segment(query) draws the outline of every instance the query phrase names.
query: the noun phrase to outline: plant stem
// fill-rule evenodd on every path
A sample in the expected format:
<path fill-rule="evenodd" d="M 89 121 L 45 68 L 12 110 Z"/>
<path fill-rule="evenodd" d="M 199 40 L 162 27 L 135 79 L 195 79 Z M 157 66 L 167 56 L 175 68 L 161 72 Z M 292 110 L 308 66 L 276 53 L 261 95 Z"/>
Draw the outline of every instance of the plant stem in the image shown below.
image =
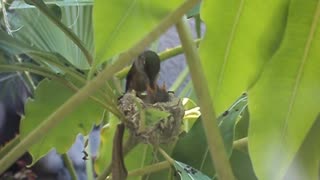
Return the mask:
<path fill-rule="evenodd" d="M 183 49 L 181 45 L 171 48 L 159 53 L 158 55 L 159 55 L 161 62 L 166 60 L 170 58 L 178 55 L 183 53 Z M 127 66 L 120 71 L 116 73 L 116 77 L 120 79 L 124 78 L 127 74 L 130 69 L 130 66 Z M 197 47 L 200 43 L 201 39 L 197 39 L 193 41 L 196 45 Z"/>
<path fill-rule="evenodd" d="M 128 176 L 142 176 L 148 174 L 149 174 L 160 171 L 166 169 L 170 167 L 170 163 L 167 161 L 163 161 L 161 162 L 147 166 L 146 166 L 142 168 L 131 171 L 128 174 Z"/>
<path fill-rule="evenodd" d="M 138 141 L 137 140 L 134 136 L 130 135 L 128 139 L 124 145 L 123 148 L 123 156 L 125 157 L 132 149 L 138 145 Z M 96 179 L 97 180 L 105 180 L 107 177 L 111 172 L 111 162 L 102 172 Z"/>
<path fill-rule="evenodd" d="M 175 160 L 170 157 L 163 149 L 159 147 L 157 150 L 161 153 L 164 158 L 172 165 L 174 165 Z"/>
<path fill-rule="evenodd" d="M 175 91 L 174 92 L 178 90 L 178 89 L 186 79 L 187 78 L 189 74 L 189 70 L 187 66 L 186 66 L 183 71 L 182 71 L 174 82 L 171 86 L 169 90 L 171 91 Z"/>
<path fill-rule="evenodd" d="M 206 136 L 208 145 L 210 152 L 211 157 L 218 176 L 218 179 L 223 180 L 233 180 L 234 178 L 228 159 L 224 146 L 218 125 L 212 102 L 210 96 L 206 79 L 203 72 L 201 63 L 199 55 L 196 48 L 193 43 L 191 33 L 185 18 L 183 18 L 176 26 L 180 39 L 182 45 L 185 51 L 186 58 L 189 68 L 193 84 L 194 84 L 194 89 L 198 98 L 199 105 L 201 109 L 202 114 L 203 126 Z"/>
<path fill-rule="evenodd" d="M 69 157 L 65 152 L 63 155 L 62 153 L 62 157 L 64 164 L 65 164 L 67 169 L 68 169 L 72 180 L 77 180 L 77 177 L 76 172 L 70 158 Z"/>
<path fill-rule="evenodd" d="M 12 149 L 19 143 L 20 139 L 19 135 L 16 135 L 15 137 L 5 144 L 4 145 L 4 146 L 0 148 L 0 157 L 4 157 L 7 153 L 11 151 L 11 149 Z"/>
<path fill-rule="evenodd" d="M 93 61 L 93 57 L 92 57 L 90 52 L 87 50 L 83 43 L 74 32 L 73 32 L 65 25 L 58 19 L 56 17 L 52 12 L 42 0 L 30 0 L 33 4 L 35 6 L 52 21 L 61 31 L 65 33 L 66 36 L 70 38 L 79 48 L 83 53 L 86 58 L 89 65 L 91 65 Z"/>
<path fill-rule="evenodd" d="M 107 67 L 93 79 L 89 81 L 86 85 L 64 103 L 61 106 L 24 138 L 20 140 L 22 141 L 14 148 L 4 157 L 0 158 L 0 174 L 4 172 L 5 170 L 34 144 L 38 142 L 49 130 L 53 128 L 65 118 L 68 115 L 72 112 L 83 102 L 88 99 L 90 95 L 97 91 L 106 81 L 111 79 L 113 75 L 124 67 L 129 63 L 132 57 L 136 57 L 140 53 L 152 42 L 157 38 L 171 26 L 180 20 L 183 15 L 197 3 L 200 1 L 198 0 L 187 0 L 174 11 L 167 16 L 149 33 L 145 37 L 126 52 L 120 55 L 115 63 Z"/>
<path fill-rule="evenodd" d="M 183 48 L 180 44 L 179 46 L 177 46 L 173 48 L 168 49 L 160 53 L 159 54 L 161 60 L 165 60 L 172 57 L 176 56 L 183 53 Z M 193 40 L 193 41 L 197 47 L 200 43 L 201 39 L 197 39 Z"/>

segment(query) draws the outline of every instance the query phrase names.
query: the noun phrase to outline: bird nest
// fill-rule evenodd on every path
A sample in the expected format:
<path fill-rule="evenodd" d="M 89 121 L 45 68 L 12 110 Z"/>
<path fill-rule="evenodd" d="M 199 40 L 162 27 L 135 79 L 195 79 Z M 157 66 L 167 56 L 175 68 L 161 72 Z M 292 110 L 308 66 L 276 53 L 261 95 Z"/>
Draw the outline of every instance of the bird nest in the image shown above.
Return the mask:
<path fill-rule="evenodd" d="M 176 138 L 179 134 L 181 129 L 182 120 L 184 115 L 184 108 L 182 102 L 179 98 L 175 97 L 173 93 L 169 93 L 169 101 L 165 102 L 159 102 L 152 104 L 146 102 L 141 98 L 137 97 L 134 91 L 130 91 L 123 95 L 123 96 L 119 101 L 119 109 L 124 113 L 125 117 L 124 123 L 129 130 L 131 134 L 135 136 L 143 143 L 154 144 L 166 144 L 170 142 Z"/>

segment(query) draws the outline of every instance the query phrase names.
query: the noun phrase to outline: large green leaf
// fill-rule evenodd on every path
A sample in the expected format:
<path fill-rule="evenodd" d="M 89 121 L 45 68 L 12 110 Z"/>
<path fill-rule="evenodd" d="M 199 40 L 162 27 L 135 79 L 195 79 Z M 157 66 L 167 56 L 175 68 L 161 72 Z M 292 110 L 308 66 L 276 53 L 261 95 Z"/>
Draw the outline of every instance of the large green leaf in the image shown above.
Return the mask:
<path fill-rule="evenodd" d="M 75 66 L 81 69 L 88 69 L 89 66 L 85 57 L 79 48 L 51 21 L 36 9 L 24 4 L 14 6 L 15 10 L 13 14 L 10 17 L 10 23 L 14 31 L 13 36 L 24 42 L 36 47 L 42 50 L 59 53 Z M 93 53 L 94 49 L 92 23 L 92 5 L 87 5 L 91 3 L 70 2 L 69 4 L 64 4 L 60 2 L 61 6 L 60 8 L 61 14 L 61 21 L 71 29 L 79 38 L 90 52 Z"/>
<path fill-rule="evenodd" d="M 56 148 L 57 152 L 62 153 L 66 153 L 73 143 L 78 133 L 81 133 L 87 135 L 95 124 L 99 123 L 101 120 L 103 109 L 93 101 L 89 99 L 66 117 L 62 122 L 54 127 L 36 144 L 32 146 L 29 150 L 33 158 L 33 163 L 43 156 L 53 148 Z M 21 140 L 25 137 L 41 123 L 69 98 L 75 93 L 56 81 L 43 80 L 37 88 L 34 95 L 34 99 L 29 99 L 26 104 L 25 109 L 25 116 L 21 122 L 20 130 Z"/>
<path fill-rule="evenodd" d="M 215 172 L 212 164 L 206 139 L 201 121 L 199 118 L 188 133 L 183 138 L 179 139 L 173 152 L 172 157 L 176 160 L 181 161 L 191 166 L 212 177 L 215 175 Z M 240 115 L 247 106 L 247 99 L 246 95 L 244 95 L 236 101 L 228 110 L 219 117 L 219 126 L 221 134 L 223 138 L 226 150 L 228 155 L 231 155 L 234 138 L 234 134 L 235 126 Z"/>
<path fill-rule="evenodd" d="M 237 180 L 257 180 L 257 177 L 255 176 L 251 161 L 248 153 L 245 153 L 238 150 L 234 149 L 230 158 L 230 164 L 231 164 L 234 175 L 235 176 Z"/>
<path fill-rule="evenodd" d="M 320 133 L 319 128 L 320 130 L 320 120 L 319 115 L 318 117 L 314 125 L 313 125 L 304 142 L 300 148 L 293 162 L 290 166 L 289 170 L 286 174 L 286 176 L 285 180 L 318 180 L 319 178 L 320 146 L 320 140 L 319 142 Z"/>
<path fill-rule="evenodd" d="M 320 45 L 320 31 L 319 27 L 320 5 L 320 1 L 316 0 L 305 1 L 301 0 L 293 0 L 290 5 L 287 25 L 284 38 L 279 49 L 268 64 L 255 85 L 249 92 L 249 108 L 251 121 L 249 131 L 249 147 L 250 153 L 256 174 L 259 179 L 282 179 L 289 166 L 320 111 L 319 105 L 320 99 L 320 83 L 319 79 L 320 75 L 320 55 L 319 51 Z"/>
<path fill-rule="evenodd" d="M 200 55 L 203 65 L 204 71 L 208 81 L 210 92 L 217 114 L 222 113 L 240 94 L 248 89 L 251 84 L 255 81 L 265 62 L 269 60 L 278 46 L 282 36 L 287 14 L 287 8 L 288 0 L 273 0 L 261 2 L 254 0 L 232 0 L 228 1 L 216 0 L 204 0 L 201 9 L 201 17 L 206 25 L 206 33 L 200 45 Z"/>
<path fill-rule="evenodd" d="M 95 64 L 100 63 L 109 59 L 113 56 L 118 54 L 126 50 L 143 37 L 153 28 L 172 10 L 176 8 L 184 0 L 173 0 L 169 2 L 161 0 L 152 0 L 154 1 L 146 0 L 96 0 L 94 3 L 94 29 L 96 53 Z"/>

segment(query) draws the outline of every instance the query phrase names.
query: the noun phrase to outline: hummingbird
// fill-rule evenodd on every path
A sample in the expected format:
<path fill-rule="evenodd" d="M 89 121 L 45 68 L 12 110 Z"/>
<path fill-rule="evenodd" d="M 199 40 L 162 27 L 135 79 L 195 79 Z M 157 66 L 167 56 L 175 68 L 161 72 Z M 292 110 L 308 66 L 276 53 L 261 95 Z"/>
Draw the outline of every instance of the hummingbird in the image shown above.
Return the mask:
<path fill-rule="evenodd" d="M 138 95 L 147 90 L 148 86 L 151 90 L 155 90 L 157 86 L 156 82 L 160 69 L 160 60 L 159 56 L 155 52 L 148 50 L 146 51 L 145 51 L 136 58 L 133 63 L 130 70 L 129 71 L 126 78 L 126 83 L 125 92 L 127 92 L 131 90 L 135 90 Z"/>

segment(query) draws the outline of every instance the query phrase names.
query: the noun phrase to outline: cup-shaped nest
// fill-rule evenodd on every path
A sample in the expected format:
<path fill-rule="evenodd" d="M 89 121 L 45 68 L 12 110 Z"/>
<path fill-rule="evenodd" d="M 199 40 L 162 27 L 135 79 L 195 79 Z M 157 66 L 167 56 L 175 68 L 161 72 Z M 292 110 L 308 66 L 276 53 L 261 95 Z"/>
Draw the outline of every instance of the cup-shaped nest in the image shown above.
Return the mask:
<path fill-rule="evenodd" d="M 124 122 L 126 126 L 129 130 L 131 134 L 135 136 L 143 143 L 154 144 L 166 144 L 170 142 L 176 138 L 179 134 L 181 129 L 182 119 L 184 115 L 184 108 L 182 102 L 179 98 L 175 97 L 173 93 L 169 93 L 169 101 L 165 102 L 159 102 L 152 104 L 145 102 L 141 99 L 137 97 L 134 91 L 130 91 L 123 95 L 123 96 L 119 101 L 119 108 L 125 116 Z"/>

